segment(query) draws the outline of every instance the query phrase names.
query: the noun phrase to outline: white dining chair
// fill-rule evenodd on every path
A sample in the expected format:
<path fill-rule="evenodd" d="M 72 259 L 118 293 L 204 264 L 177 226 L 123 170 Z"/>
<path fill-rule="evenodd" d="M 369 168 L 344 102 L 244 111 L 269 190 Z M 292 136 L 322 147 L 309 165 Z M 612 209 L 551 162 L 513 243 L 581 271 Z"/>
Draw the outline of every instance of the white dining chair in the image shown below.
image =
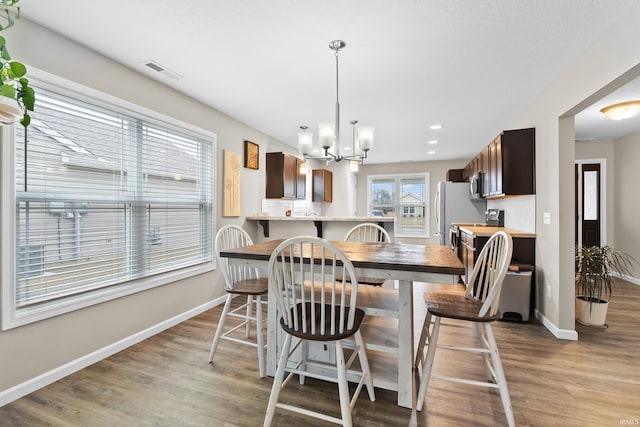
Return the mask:
<path fill-rule="evenodd" d="M 355 226 L 347 232 L 344 241 L 362 242 L 393 242 L 388 232 L 382 227 L 377 224 L 371 223 L 363 223 Z"/>
<path fill-rule="evenodd" d="M 507 233 L 500 231 L 491 236 L 483 248 L 475 264 L 471 278 L 465 293 L 449 292 L 425 292 L 425 301 L 427 312 L 417 354 L 416 366 L 422 365 L 422 376 L 416 403 L 417 411 L 422 410 L 428 386 L 431 379 L 447 380 L 470 385 L 498 388 L 509 427 L 515 425 L 508 389 L 491 323 L 499 318 L 499 304 L 501 289 L 512 255 L 512 238 Z M 431 372 L 437 348 L 481 354 L 487 382 L 464 378 L 436 375 Z M 438 337 L 442 318 L 453 319 L 474 323 L 480 347 L 466 347 L 438 345 Z M 422 359 L 423 351 L 420 347 L 426 343 L 427 347 L 426 361 Z"/>
<path fill-rule="evenodd" d="M 370 400 L 375 401 L 375 394 L 364 342 L 360 330 L 360 326 L 365 316 L 364 311 L 356 306 L 358 293 L 358 284 L 353 266 L 343 252 L 327 241 L 316 237 L 304 236 L 289 239 L 281 243 L 271 255 L 268 268 L 270 293 L 272 298 L 277 301 L 278 321 L 285 334 L 264 422 L 265 427 L 270 426 L 277 407 L 286 410 L 347 426 L 352 426 L 352 410 L 363 386 L 366 385 Z M 296 373 L 300 378 L 301 385 L 307 377 L 338 383 L 341 418 L 279 401 L 280 393 Z M 332 346 L 335 351 L 335 365 L 308 359 L 308 344 L 314 340 Z M 359 382 L 351 398 L 346 372 L 350 375 L 357 375 Z M 350 368 L 357 356 L 360 369 Z M 313 402 L 311 392 L 305 402 Z M 345 360 L 345 348 L 349 357 Z M 285 371 L 289 372 L 285 380 Z M 293 338 L 296 342 L 292 348 Z"/>
<path fill-rule="evenodd" d="M 363 223 L 355 226 L 347 232 L 344 241 L 351 242 L 385 243 L 386 242 L 392 243 L 392 239 L 387 231 L 382 227 L 373 223 Z M 358 277 L 359 284 L 363 284 L 375 286 L 383 286 L 385 279 L 378 278 Z"/>
<path fill-rule="evenodd" d="M 227 298 L 213 340 L 209 356 L 209 362 L 212 362 L 221 339 L 256 348 L 258 354 L 259 374 L 261 378 L 265 376 L 265 343 L 263 329 L 263 305 L 268 303 L 261 298 L 268 293 L 268 278 L 260 278 L 258 268 L 230 264 L 228 258 L 220 256 L 220 252 L 229 249 L 239 248 L 253 244 L 252 240 L 245 230 L 235 225 L 228 225 L 221 228 L 216 235 L 215 242 L 215 250 L 217 262 L 221 269 L 225 280 L 225 289 L 227 293 Z M 232 327 L 225 331 L 225 325 L 229 317 L 241 319 L 241 323 Z M 246 302 L 231 310 L 232 301 L 235 296 L 246 297 Z M 251 322 L 255 323 L 256 331 L 256 338 L 251 338 Z M 238 336 L 237 330 L 244 327 L 244 337 Z"/>

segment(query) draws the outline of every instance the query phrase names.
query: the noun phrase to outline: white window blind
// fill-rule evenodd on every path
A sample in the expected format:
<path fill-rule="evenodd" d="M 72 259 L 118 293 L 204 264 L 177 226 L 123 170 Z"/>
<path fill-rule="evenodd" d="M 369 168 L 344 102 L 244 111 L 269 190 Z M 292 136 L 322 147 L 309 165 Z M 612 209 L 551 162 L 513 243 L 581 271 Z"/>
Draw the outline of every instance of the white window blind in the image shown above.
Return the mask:
<path fill-rule="evenodd" d="M 16 202 L 15 225 L 16 258 L 15 273 L 15 310 L 29 309 L 40 304 L 49 304 L 114 286 L 127 286 L 136 280 L 212 261 L 212 196 L 213 146 L 211 139 L 187 130 L 159 124 L 146 118 L 101 107 L 37 87 L 37 107 L 26 135 L 22 126 L 16 126 L 15 144 Z"/>

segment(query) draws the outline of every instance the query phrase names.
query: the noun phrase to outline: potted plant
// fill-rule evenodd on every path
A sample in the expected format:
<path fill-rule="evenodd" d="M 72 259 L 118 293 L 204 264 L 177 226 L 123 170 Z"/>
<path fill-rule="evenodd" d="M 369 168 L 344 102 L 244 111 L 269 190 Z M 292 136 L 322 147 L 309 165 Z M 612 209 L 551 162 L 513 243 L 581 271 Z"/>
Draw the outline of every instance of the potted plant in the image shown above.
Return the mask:
<path fill-rule="evenodd" d="M 614 275 L 630 275 L 630 267 L 637 262 L 632 256 L 624 252 L 605 245 L 606 246 L 576 247 L 575 258 L 576 313 L 576 320 L 581 324 L 593 326 L 605 326 L 606 313 L 611 295 Z"/>
<path fill-rule="evenodd" d="M 35 100 L 34 90 L 29 85 L 28 79 L 25 76 L 27 71 L 25 65 L 19 62 L 12 60 L 7 48 L 5 38 L 0 35 L 0 124 L 13 124 L 20 121 L 23 126 L 28 126 L 30 122 L 30 117 L 27 111 L 33 111 Z M 19 18 L 19 0 L 0 0 L 0 32 L 6 30 L 14 25 L 15 19 Z"/>

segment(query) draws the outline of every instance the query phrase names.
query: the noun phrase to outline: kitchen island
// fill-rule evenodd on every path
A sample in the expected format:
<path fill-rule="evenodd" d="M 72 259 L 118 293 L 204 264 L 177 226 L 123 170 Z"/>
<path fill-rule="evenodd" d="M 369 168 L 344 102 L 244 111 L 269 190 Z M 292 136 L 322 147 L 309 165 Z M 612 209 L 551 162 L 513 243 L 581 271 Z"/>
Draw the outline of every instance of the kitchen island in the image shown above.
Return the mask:
<path fill-rule="evenodd" d="M 304 216 L 284 216 L 258 215 L 245 217 L 247 221 L 257 221 L 262 226 L 264 238 L 270 237 L 270 222 L 284 222 L 287 226 L 300 225 L 312 222 L 316 229 L 316 233 L 317 237 L 324 238 L 324 226 L 329 223 L 344 223 L 350 228 L 360 223 L 374 223 L 379 225 L 384 228 L 393 236 L 393 232 L 395 217 L 387 217 L 373 216 L 375 217 L 323 216 L 312 215 Z M 346 232 L 340 237 L 336 239 L 341 241 Z M 335 236 L 333 239 L 336 240 Z"/>

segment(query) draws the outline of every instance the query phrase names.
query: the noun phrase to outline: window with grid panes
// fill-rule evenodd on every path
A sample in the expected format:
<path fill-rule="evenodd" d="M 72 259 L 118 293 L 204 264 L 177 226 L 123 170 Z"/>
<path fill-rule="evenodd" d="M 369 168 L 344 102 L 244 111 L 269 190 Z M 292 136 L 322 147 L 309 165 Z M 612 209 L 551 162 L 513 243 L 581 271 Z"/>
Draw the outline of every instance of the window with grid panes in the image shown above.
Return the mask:
<path fill-rule="evenodd" d="M 12 233 L 15 255 L 11 274 L 3 274 L 3 329 L 74 309 L 107 299 L 169 282 L 199 269 L 212 267 L 214 135 L 166 124 L 151 117 L 95 102 L 77 99 L 36 86 L 37 105 L 27 130 L 20 126 L 14 128 L 12 150 L 3 147 L 3 181 L 12 168 L 14 211 L 10 221 L 4 221 L 3 236 Z M 13 158 L 13 166 L 8 163 L 8 150 Z M 3 193 L 10 191 L 5 184 Z"/>
<path fill-rule="evenodd" d="M 373 175 L 368 177 L 368 211 L 371 216 L 387 216 L 396 218 L 394 234 L 398 237 L 408 237 L 425 238 L 429 237 L 429 174 L 408 174 L 406 175 Z"/>

